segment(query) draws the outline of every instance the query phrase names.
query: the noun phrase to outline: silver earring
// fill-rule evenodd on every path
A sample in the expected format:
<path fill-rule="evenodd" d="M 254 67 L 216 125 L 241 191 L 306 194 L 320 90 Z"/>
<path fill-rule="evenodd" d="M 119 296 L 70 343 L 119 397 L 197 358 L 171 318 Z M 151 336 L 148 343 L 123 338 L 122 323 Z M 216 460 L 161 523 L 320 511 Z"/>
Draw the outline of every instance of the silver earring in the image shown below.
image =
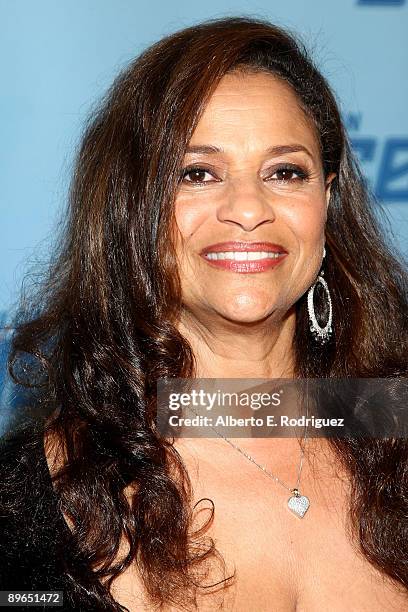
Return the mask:
<path fill-rule="evenodd" d="M 309 288 L 307 298 L 307 304 L 310 323 L 310 329 L 316 341 L 323 345 L 329 340 L 332 334 L 332 302 L 328 286 L 326 281 L 323 277 L 324 271 L 321 270 L 314 284 Z M 325 326 L 321 327 L 318 322 L 315 315 L 313 299 L 314 297 L 314 291 L 318 283 L 322 285 L 325 291 L 327 297 L 329 308 L 329 314 L 327 322 Z M 326 252 L 324 247 L 323 257 L 324 259 Z"/>

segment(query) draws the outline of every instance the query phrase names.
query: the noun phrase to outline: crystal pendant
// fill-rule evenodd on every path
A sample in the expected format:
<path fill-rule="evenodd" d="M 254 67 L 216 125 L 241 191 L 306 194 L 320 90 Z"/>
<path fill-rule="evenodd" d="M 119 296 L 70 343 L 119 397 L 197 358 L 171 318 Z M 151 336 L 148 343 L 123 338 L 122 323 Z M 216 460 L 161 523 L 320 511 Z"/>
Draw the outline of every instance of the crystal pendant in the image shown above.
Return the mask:
<path fill-rule="evenodd" d="M 289 498 L 288 502 L 288 506 L 291 512 L 300 518 L 303 518 L 308 509 L 310 505 L 309 499 L 305 496 L 300 494 L 300 492 L 296 489 L 292 490 L 293 495 Z"/>

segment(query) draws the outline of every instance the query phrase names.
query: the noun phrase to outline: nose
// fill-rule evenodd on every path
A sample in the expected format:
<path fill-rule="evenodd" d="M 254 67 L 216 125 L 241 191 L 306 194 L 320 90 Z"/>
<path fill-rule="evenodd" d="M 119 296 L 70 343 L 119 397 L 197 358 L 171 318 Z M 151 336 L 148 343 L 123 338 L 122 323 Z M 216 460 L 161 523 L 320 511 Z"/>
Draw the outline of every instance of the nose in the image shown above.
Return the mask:
<path fill-rule="evenodd" d="M 251 231 L 262 224 L 274 222 L 275 216 L 271 196 L 267 197 L 262 188 L 256 181 L 241 180 L 236 182 L 230 186 L 224 200 L 220 203 L 217 209 L 217 217 L 220 222 L 230 224 L 239 225 L 244 231 Z"/>

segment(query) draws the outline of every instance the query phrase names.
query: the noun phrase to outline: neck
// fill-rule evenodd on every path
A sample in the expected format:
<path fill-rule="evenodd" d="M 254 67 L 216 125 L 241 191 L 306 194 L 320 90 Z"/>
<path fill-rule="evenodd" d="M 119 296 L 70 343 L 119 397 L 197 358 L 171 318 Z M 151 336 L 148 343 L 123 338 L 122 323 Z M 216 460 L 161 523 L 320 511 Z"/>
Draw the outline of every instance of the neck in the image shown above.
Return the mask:
<path fill-rule="evenodd" d="M 293 340 L 295 329 L 295 312 L 292 308 L 280 321 L 274 320 L 270 317 L 256 323 L 243 323 L 227 320 L 220 317 L 216 319 L 203 316 L 197 316 L 189 311 L 183 310 L 178 326 L 180 333 L 185 337 L 192 347 L 195 357 L 197 378 L 294 378 Z"/>

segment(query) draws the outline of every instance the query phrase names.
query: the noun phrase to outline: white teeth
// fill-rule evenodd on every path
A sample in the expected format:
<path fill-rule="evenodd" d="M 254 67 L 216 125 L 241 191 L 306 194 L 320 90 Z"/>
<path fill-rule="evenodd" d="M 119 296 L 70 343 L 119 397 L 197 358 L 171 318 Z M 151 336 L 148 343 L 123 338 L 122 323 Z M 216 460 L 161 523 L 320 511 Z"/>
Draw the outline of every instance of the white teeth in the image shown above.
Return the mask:
<path fill-rule="evenodd" d="M 210 253 L 205 254 L 207 258 L 213 260 L 229 260 L 244 261 L 248 260 L 251 261 L 260 260 L 264 259 L 269 258 L 273 259 L 279 257 L 283 253 L 254 251 L 254 252 L 249 251 L 247 252 L 237 252 L 227 251 L 229 252 Z"/>

